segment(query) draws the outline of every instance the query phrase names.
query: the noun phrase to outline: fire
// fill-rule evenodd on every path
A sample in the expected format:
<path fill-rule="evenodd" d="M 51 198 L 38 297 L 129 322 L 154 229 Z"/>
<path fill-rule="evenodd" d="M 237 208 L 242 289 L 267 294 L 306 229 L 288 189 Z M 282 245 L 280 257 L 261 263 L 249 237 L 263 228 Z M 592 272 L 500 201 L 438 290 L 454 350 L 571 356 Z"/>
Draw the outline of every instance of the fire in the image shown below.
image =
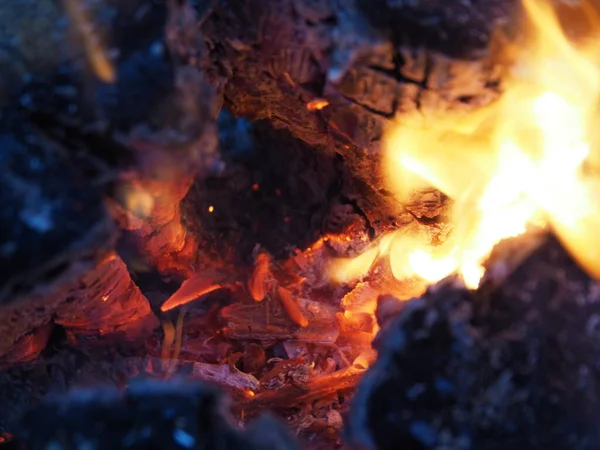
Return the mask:
<path fill-rule="evenodd" d="M 503 81 L 503 93 L 497 101 L 474 111 L 448 112 L 432 116 L 419 113 L 409 117 L 403 116 L 388 130 L 385 142 L 385 174 L 390 188 L 401 201 L 414 189 L 432 185 L 448 195 L 452 202 L 450 238 L 436 247 L 427 239 L 399 230 L 381 239 L 380 244 L 354 259 L 335 262 L 330 273 L 335 280 L 344 281 L 364 276 L 376 259 L 384 255 L 388 257 L 395 278 L 402 280 L 418 277 L 432 283 L 454 273 L 459 274 L 468 287 L 476 289 L 484 273 L 483 264 L 498 241 L 523 234 L 532 227 L 547 227 L 552 229 L 579 264 L 592 276 L 600 279 L 600 245 L 594 235 L 600 227 L 599 177 L 593 173 L 597 169 L 598 153 L 595 131 L 600 90 L 599 42 L 594 32 L 588 41 L 573 43 L 567 37 L 549 0 L 522 0 L 527 26 L 523 40 L 506 49 L 512 61 Z M 578 28 L 598 26 L 598 15 L 588 3 L 577 5 L 561 5 L 580 18 Z"/>

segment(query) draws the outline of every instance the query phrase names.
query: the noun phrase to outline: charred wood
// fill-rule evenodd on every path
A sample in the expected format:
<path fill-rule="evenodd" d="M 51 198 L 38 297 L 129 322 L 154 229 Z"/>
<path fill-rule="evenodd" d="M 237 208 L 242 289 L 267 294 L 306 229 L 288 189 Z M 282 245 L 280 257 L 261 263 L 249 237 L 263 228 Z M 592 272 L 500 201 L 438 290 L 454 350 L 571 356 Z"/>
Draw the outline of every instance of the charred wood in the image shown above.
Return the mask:
<path fill-rule="evenodd" d="M 592 449 L 598 447 L 600 439 L 596 425 L 600 412 L 597 406 L 599 373 L 597 363 L 600 347 L 598 336 L 598 283 L 591 280 L 571 259 L 555 238 L 549 236 L 502 281 L 487 280 L 476 292 L 469 292 L 449 282 L 432 287 L 423 297 L 401 304 L 395 314 L 388 300 L 380 303 L 388 311 L 379 315 L 385 322 L 375 344 L 380 356 L 362 381 L 353 406 L 348 432 L 350 443 L 361 448 L 451 449 L 556 448 Z"/>
<path fill-rule="evenodd" d="M 273 128 L 284 129 L 325 154 L 336 153 L 342 157 L 353 181 L 345 184 L 345 192 L 365 214 L 375 231 L 381 231 L 408 213 L 385 190 L 379 165 L 382 134 L 390 119 L 408 112 L 471 108 L 491 101 L 498 94 L 499 72 L 492 38 L 498 27 L 506 25 L 512 16 L 515 2 L 511 0 L 475 1 L 471 7 L 459 1 L 388 2 L 383 0 L 373 3 L 348 0 L 343 2 L 290 0 L 276 3 L 258 0 L 241 3 L 224 0 L 215 2 L 213 8 L 199 7 L 198 20 L 209 54 L 198 62 L 223 93 L 225 104 L 234 115 L 267 121 Z M 436 217 L 442 213 L 429 211 L 427 217 Z"/>
<path fill-rule="evenodd" d="M 98 449 L 145 449 L 150 448 L 173 449 L 200 449 L 207 448 L 220 450 L 243 448 L 257 449 L 290 450 L 298 448 L 293 436 L 276 420 L 266 415 L 259 419 L 242 431 L 236 427 L 226 411 L 226 404 L 219 393 L 206 386 L 178 381 L 170 383 L 135 382 L 124 392 L 111 389 L 102 389 L 74 392 L 68 396 L 47 400 L 24 417 L 18 437 L 24 449 L 45 449 L 49 446 L 62 449 L 79 448 L 84 445 L 90 445 Z"/>
<path fill-rule="evenodd" d="M 285 410 L 303 403 L 307 403 L 346 391 L 355 388 L 361 378 L 364 374 L 365 368 L 354 366 L 327 374 L 312 378 L 302 383 L 290 381 L 284 383 L 275 390 L 266 390 L 240 403 L 240 407 L 249 415 L 255 415 L 260 413 L 263 409 Z"/>
<path fill-rule="evenodd" d="M 20 55 L 23 65 L 14 64 L 10 72 L 19 71 L 18 81 L 1 100 L 7 112 L 21 111 L 18 119 L 48 139 L 46 144 L 66 148 L 64 157 L 95 190 L 96 195 L 110 194 L 116 202 L 142 216 L 132 227 L 137 229 L 146 224 L 140 239 L 149 240 L 157 234 L 166 233 L 167 224 L 179 222 L 177 206 L 195 176 L 203 172 L 210 172 L 217 161 L 215 120 L 218 106 L 214 92 L 197 69 L 173 61 L 165 37 L 168 10 L 164 3 L 142 0 L 95 2 L 67 0 L 63 2 L 43 1 L 32 8 L 25 2 L 16 2 L 0 13 L 1 30 L 13 30 L 19 38 L 3 48 L 5 53 Z M 100 166 L 102 183 L 92 183 L 90 174 L 79 168 L 86 159 Z M 148 211 L 130 208 L 136 194 L 146 197 L 151 204 Z M 40 160 L 41 170 L 48 170 L 53 160 Z M 151 255 L 157 251 L 154 242 L 146 244 Z M 27 26 L 17 26 L 25 17 L 29 20 Z M 91 229 L 89 224 L 80 226 L 81 231 Z M 84 203 L 94 204 L 91 198 Z M 48 31 L 51 22 L 55 28 Z"/>
<path fill-rule="evenodd" d="M 103 261 L 92 271 L 79 280 L 77 286 L 69 291 L 69 295 L 63 304 L 59 306 L 55 312 L 54 323 L 63 327 L 73 341 L 83 340 L 88 341 L 103 337 L 110 337 L 115 341 L 119 340 L 130 342 L 146 338 L 158 324 L 158 320 L 151 311 L 149 302 L 132 280 L 124 263 L 117 255 L 113 254 Z"/>
<path fill-rule="evenodd" d="M 339 336 L 339 330 L 334 308 L 312 300 L 297 298 L 299 309 L 306 315 L 308 323 L 305 328 L 293 322 L 277 299 L 267 300 L 262 303 L 250 302 L 233 304 L 225 308 L 222 313 L 223 317 L 227 324 L 224 333 L 234 339 L 255 339 L 265 342 L 272 342 L 276 340 L 298 339 L 305 342 L 324 344 L 333 344 Z"/>
<path fill-rule="evenodd" d="M 219 115 L 220 153 L 224 164 L 221 172 L 197 180 L 182 204 L 184 222 L 194 236 L 199 237 L 200 251 L 209 258 L 216 259 L 225 255 L 229 263 L 244 265 L 251 263 L 253 250 L 258 243 L 278 259 L 288 257 L 290 250 L 306 248 L 326 232 L 338 232 L 355 223 L 367 229 L 367 224 L 348 200 L 342 196 L 342 188 L 349 179 L 340 160 L 333 155 L 318 152 L 285 130 L 273 130 L 265 121 L 252 124 L 246 120 L 233 118 L 226 110 Z"/>
<path fill-rule="evenodd" d="M 88 286 L 105 278 L 98 273 L 103 258 L 114 249 L 117 235 L 114 219 L 124 228 L 133 230 L 143 256 L 162 271 L 186 270 L 193 259 L 195 242 L 182 225 L 179 204 L 196 175 L 213 170 L 217 160 L 215 120 L 218 106 L 213 90 L 196 68 L 174 62 L 169 53 L 164 31 L 168 12 L 164 4 L 143 0 L 94 3 L 69 0 L 63 2 L 41 1 L 33 9 L 25 2 L 15 2 L 0 12 L 1 33 L 11 29 L 19 38 L 2 47 L 1 64 L 5 69 L 8 88 L 2 90 L 0 128 L 3 151 L 0 159 L 5 175 L 0 182 L 0 196 L 3 206 L 0 266 L 1 356 L 19 339 L 25 339 L 16 354 L 22 354 L 35 330 L 52 322 L 58 309 L 79 307 L 78 300 L 65 308 L 66 302 L 82 296 L 79 283 Z M 132 282 L 126 271 L 116 278 L 126 284 Z"/>
<path fill-rule="evenodd" d="M 97 263 L 95 267 L 82 276 L 62 285 L 46 287 L 47 291 L 40 291 L 4 308 L 3 313 L 7 315 L 0 323 L 5 334 L 0 342 L 0 361 L 1 365 L 18 363 L 35 358 L 43 349 L 48 337 L 48 330 L 54 325 L 62 325 L 74 342 L 93 344 L 98 339 L 134 341 L 147 337 L 158 324 L 158 320 L 151 310 L 149 302 L 132 280 L 124 262 L 113 252 Z M 30 308 L 34 310 L 31 316 L 26 315 Z"/>
<path fill-rule="evenodd" d="M 0 281 L 0 354 L 3 364 L 39 360 L 0 374 L 0 396 L 19 410 L 38 401 L 48 391 L 65 392 L 87 361 L 93 383 L 108 373 L 125 384 L 133 372 L 157 374 L 155 366 L 178 365 L 194 377 L 224 385 L 241 399 L 238 409 L 251 416 L 264 407 L 297 414 L 297 429 L 341 428 L 342 396 L 357 384 L 373 354 L 361 351 L 370 345 L 377 294 L 400 289 L 365 280 L 356 291 L 327 287 L 323 264 L 342 245 L 332 242 L 302 251 L 326 233 L 344 231 L 352 238 L 344 256 L 364 248 L 379 232 L 411 223 L 436 222 L 446 214 L 448 199 L 435 190 L 418 191 L 407 205 L 401 205 L 385 190 L 380 168 L 382 133 L 392 118 L 409 112 L 471 108 L 491 101 L 499 92 L 499 74 L 491 37 L 494 27 L 511 16 L 512 0 L 460 2 L 322 1 L 246 1 L 185 2 L 41 0 L 34 9 L 19 1 L 0 22 L 14 20 L 26 46 L 0 50 L 0 66 L 10 88 L 0 89 L 0 137 L 11 151 L 0 157 L 11 175 L 0 182 L 5 211 L 0 259 L 7 280 Z M 509 444 L 535 446 L 533 428 L 518 401 L 523 390 L 530 393 L 534 406 L 563 418 L 572 412 L 584 428 L 593 408 L 588 399 L 580 411 L 562 390 L 556 394 L 561 411 L 532 388 L 534 378 L 543 389 L 555 389 L 554 380 L 575 380 L 573 367 L 557 364 L 563 371 L 547 375 L 536 366 L 529 372 L 520 352 L 537 356 L 540 349 L 514 337 L 522 330 L 537 343 L 550 334 L 541 322 L 528 323 L 535 311 L 561 328 L 566 296 L 581 294 L 568 280 L 579 278 L 573 265 L 564 263 L 567 276 L 555 293 L 521 282 L 517 272 L 473 295 L 454 288 L 430 293 L 416 306 L 390 306 L 377 317 L 394 317 L 380 337 L 378 348 L 385 356 L 367 376 L 351 433 L 354 441 L 373 447 L 433 448 L 441 441 L 447 448 L 493 444 L 491 436 L 515 434 Z M 151 426 L 158 431 L 150 444 L 172 449 L 183 435 L 190 448 L 232 448 L 248 437 L 252 449 L 267 434 L 258 427 L 243 433 L 230 429 L 213 409 L 197 411 L 206 394 L 202 389 L 148 386 L 121 394 L 93 392 L 82 403 L 77 396 L 45 403 L 30 418 L 43 418 L 58 409 L 52 420 L 25 421 L 22 437 L 30 448 L 73 447 L 78 436 L 99 448 L 149 447 L 148 435 L 133 433 Z M 180 329 L 170 357 L 182 360 L 180 364 L 143 349 L 128 359 L 151 370 L 130 367 L 117 377 L 111 345 L 87 351 L 90 343 L 132 342 L 156 328 L 157 319 L 128 269 L 134 269 L 136 257 L 161 274 L 188 279 L 175 306 L 212 292 L 214 311 L 204 311 L 209 320 Z M 241 289 L 257 243 L 280 260 L 297 253 L 285 263 L 306 280 L 303 286 Z M 63 330 L 77 350 L 55 355 L 52 348 L 43 350 L 53 329 Z M 551 283 L 537 252 L 521 266 L 529 277 Z M 113 254 L 115 234 L 114 218 L 135 249 L 134 256 Z M 192 428 L 180 434 L 175 420 L 161 415 L 173 399 Z M 575 363 L 584 362 L 583 349 L 593 355 L 592 340 L 576 348 L 568 327 L 562 349 L 573 350 Z M 396 349 L 392 330 L 400 328 L 417 345 Z M 560 314 L 535 299 L 529 307 L 523 294 L 552 297 Z M 434 403 L 414 406 L 411 395 L 427 395 L 432 385 Z M 206 267 L 230 270 L 231 278 L 213 280 Z M 0 414 L 0 431 L 12 430 L 13 421 Z M 21 66 L 7 64 L 17 49 L 23 56 Z M 437 325 L 452 321 L 438 342 Z M 292 448 L 283 437 L 269 448 Z M 71 24 L 47 33 L 49 22 Z M 584 316 L 574 313 L 573 324 L 582 328 Z M 423 286 L 404 286 L 407 298 Z M 560 433 L 545 440 L 569 444 Z M 477 385 L 491 392 L 487 398 L 474 391 Z M 422 327 L 435 328 L 427 338 L 419 334 Z M 582 278 L 584 297 L 594 290 Z M 585 381 L 593 378 L 594 368 L 586 366 Z M 33 25 L 23 26 L 22 17 L 34 18 Z M 503 364 L 518 375 L 502 375 Z M 25 204 L 14 192 L 27 192 Z M 215 124 L 222 102 L 227 108 Z M 112 433 L 99 435 L 97 424 Z M 49 35 L 42 49 L 39 35 Z M 501 328 L 515 331 L 506 338 Z M 585 314 L 596 314 L 586 303 Z M 218 131 L 221 156 L 216 154 Z"/>
<path fill-rule="evenodd" d="M 116 227 L 104 208 L 102 200 L 103 190 L 106 186 L 102 181 L 102 171 L 87 158 L 69 154 L 66 147 L 49 139 L 20 114 L 4 111 L 1 118 L 2 160 L 3 174 L 0 184 L 0 197 L 2 201 L 0 269 L 0 307 L 2 311 L 0 319 L 0 356 L 15 342 L 28 332 L 45 325 L 50 321 L 58 303 L 64 300 L 65 288 L 96 265 L 111 249 L 115 241 Z"/>

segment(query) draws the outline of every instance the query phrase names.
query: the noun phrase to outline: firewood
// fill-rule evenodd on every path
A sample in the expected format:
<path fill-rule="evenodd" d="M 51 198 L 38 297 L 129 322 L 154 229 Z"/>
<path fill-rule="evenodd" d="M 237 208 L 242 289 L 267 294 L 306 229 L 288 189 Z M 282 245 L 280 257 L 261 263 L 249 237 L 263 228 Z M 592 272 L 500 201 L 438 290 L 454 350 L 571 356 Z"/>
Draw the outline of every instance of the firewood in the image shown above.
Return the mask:
<path fill-rule="evenodd" d="M 181 305 L 188 303 L 209 293 L 222 288 L 233 287 L 234 283 L 227 280 L 223 274 L 215 270 L 208 270 L 205 272 L 196 273 L 182 283 L 179 289 L 165 301 L 161 307 L 161 311 L 168 311 Z"/>
<path fill-rule="evenodd" d="M 12 416 L 50 390 L 65 390 L 75 382 L 83 361 L 98 363 L 89 370 L 95 382 L 118 365 L 107 343 L 132 344 L 157 325 L 128 258 L 114 255 L 117 222 L 145 264 L 182 284 L 162 310 L 178 306 L 225 284 L 201 277 L 211 260 L 226 260 L 233 280 L 244 280 L 254 246 L 259 242 L 274 258 L 251 275 L 250 298 L 240 289 L 216 293 L 209 320 L 182 327 L 180 359 L 194 358 L 196 374 L 244 393 L 242 408 L 249 416 L 268 406 L 284 412 L 353 389 L 374 356 L 366 350 L 376 327 L 371 316 L 379 293 L 401 292 L 406 299 L 422 289 L 420 283 L 397 285 L 391 277 L 365 281 L 357 292 L 330 286 L 324 268 L 330 257 L 352 257 L 383 232 L 412 223 L 424 227 L 443 220 L 450 201 L 436 190 L 419 191 L 403 206 L 385 188 L 380 160 L 382 134 L 392 118 L 408 112 L 473 108 L 495 99 L 502 89 L 491 37 L 495 25 L 510 18 L 513 0 L 438 2 L 268 0 L 196 2 L 129 0 L 41 2 L 34 7 L 20 0 L 0 12 L 0 40 L 15 43 L 0 47 L 0 70 L 8 85 L 0 87 L 0 140 L 7 140 L 9 175 L 0 182 L 8 232 L 2 236 L 0 299 L 0 354 L 19 362 L 36 357 L 40 359 L 0 374 L 1 396 L 10 411 L 0 414 L 0 433 L 13 428 Z M 181 435 L 161 413 L 174 399 L 187 405 L 185 419 L 197 425 L 197 404 L 207 400 L 201 391 L 152 387 L 146 391 L 94 392 L 81 403 L 71 397 L 47 402 L 24 423 L 30 447 L 85 445 L 91 441 L 99 448 L 118 448 L 129 433 L 153 424 L 158 431 L 152 443 L 170 449 Z M 207 428 L 192 436 L 198 446 L 220 448 L 213 435 L 233 436 L 222 417 L 209 415 Z M 76 348 L 66 353 L 52 336 L 46 352 L 47 331 L 65 332 Z M 510 284 L 516 273 L 495 277 L 495 293 Z M 330 409 L 325 422 L 338 430 L 342 423 L 337 409 Z M 350 243 L 318 241 L 325 233 L 340 232 Z M 290 359 L 273 368 L 268 358 L 284 349 Z M 243 436 L 258 441 L 271 434 L 251 427 Z M 250 355 L 241 365 L 253 374 L 236 372 L 233 355 Z M 403 404 L 396 396 L 384 396 L 374 407 Z M 51 233 L 42 233 L 46 211 L 56 218 Z M 105 355 L 82 344 L 105 342 Z M 393 326 L 396 308 L 388 308 L 386 330 Z M 164 363 L 136 355 L 153 369 Z M 277 267 L 295 248 L 300 255 Z M 25 202 L 14 195 L 15 186 L 27 194 Z M 414 368 L 430 359 L 420 351 Z M 101 437 L 93 423 L 113 431 Z M 277 372 L 256 388 L 256 378 Z M 294 266 L 284 283 L 278 273 Z M 134 435 L 133 444 L 147 445 L 142 436 Z M 406 315 L 415 302 L 408 302 L 399 314 Z M 264 353 L 248 350 L 259 341 Z M 472 296 L 460 290 L 461 300 L 469 302 Z M 427 414 L 445 414 L 444 405 Z M 52 198 L 35 199 L 36 193 L 47 193 Z M 145 404 L 152 418 L 139 413 Z M 372 412 L 367 404 L 355 414 Z M 384 356 L 372 373 L 389 361 Z M 309 416 L 297 411 L 297 423 Z M 377 421 L 389 417 L 374 411 Z M 271 274 L 280 286 L 269 285 Z M 131 378 L 125 370 L 120 383 Z M 445 340 L 439 347 L 452 351 Z M 303 251 L 317 241 L 313 252 Z M 49 24 L 70 24 L 66 29 Z M 385 330 L 378 342 L 390 336 Z"/>
<path fill-rule="evenodd" d="M 69 291 L 69 297 L 56 309 L 54 322 L 66 329 L 68 334 L 75 340 L 81 339 L 87 341 L 94 340 L 98 337 L 108 337 L 115 335 L 126 341 L 133 341 L 146 338 L 158 325 L 158 321 L 151 309 L 148 301 L 131 278 L 126 266 L 120 258 L 115 256 L 102 262 L 93 270 L 82 278 Z"/>
<path fill-rule="evenodd" d="M 20 364 L 32 361 L 39 357 L 42 352 L 46 347 L 46 345 L 53 329 L 53 323 L 49 323 L 31 331 L 12 344 L 9 351 L 2 356 L 3 363 L 0 367 L 10 366 L 16 364 Z"/>
<path fill-rule="evenodd" d="M 233 114 L 254 120 L 265 119 L 272 127 L 287 130 L 319 151 L 339 154 L 347 167 L 345 193 L 353 199 L 376 231 L 385 229 L 389 221 L 382 214 L 400 217 L 407 212 L 384 190 L 379 159 L 383 131 L 392 117 L 416 110 L 422 111 L 472 108 L 490 101 L 498 95 L 499 75 L 493 38 L 499 27 L 510 25 L 516 0 L 473 1 L 469 7 L 458 1 L 439 2 L 433 1 L 406 2 L 330 1 L 311 2 L 303 0 L 290 0 L 274 3 L 264 0 L 253 0 L 232 8 L 230 1 L 216 1 L 210 9 L 200 4 L 198 10 L 200 33 L 210 51 L 198 62 L 224 91 L 225 104 Z M 326 105 L 321 109 L 311 105 Z"/>
<path fill-rule="evenodd" d="M 110 3 L 79 2 L 63 9 L 59 2 L 43 1 L 33 9 L 24 2 L 16 2 L 0 12 L 1 33 L 14 28 L 24 40 L 16 39 L 0 55 L 0 63 L 4 68 L 4 52 L 22 56 L 23 65 L 13 65 L 19 77 L 6 76 L 11 83 L 11 93 L 0 98 L 0 139 L 4 142 L 2 164 L 6 172 L 0 183 L 0 198 L 4 204 L 0 289 L 0 355 L 5 354 L 13 343 L 28 333 L 51 322 L 58 307 L 68 299 L 77 282 L 93 272 L 105 255 L 115 249 L 117 229 L 106 209 L 104 199 L 111 198 L 111 212 L 127 210 L 127 195 L 122 198 L 123 186 L 138 185 L 153 199 L 150 215 L 129 229 L 140 241 L 140 252 L 162 271 L 193 272 L 192 264 L 197 254 L 193 239 L 182 226 L 179 204 L 196 174 L 209 170 L 216 158 L 215 93 L 196 68 L 174 64 L 168 57 L 164 37 L 167 9 L 148 0 L 127 0 Z M 110 34 L 113 50 L 103 55 L 114 70 L 114 77 L 98 78 L 86 64 L 86 50 L 77 38 L 55 24 L 68 23 L 77 27 L 77 20 L 68 19 L 74 13 L 85 15 L 93 39 L 103 39 Z M 16 26 L 25 16 L 29 19 L 27 27 Z M 111 14 L 101 14 L 104 7 L 111 9 Z M 47 30 L 50 23 L 56 30 Z"/>
<path fill-rule="evenodd" d="M 290 319 L 288 314 L 281 304 L 280 300 L 275 299 L 259 303 L 255 302 L 250 303 L 238 302 L 223 308 L 222 315 L 227 325 L 224 329 L 225 336 L 235 339 L 253 339 L 266 343 L 284 339 L 297 339 L 304 342 L 324 344 L 334 344 L 339 334 L 339 328 L 333 307 L 319 302 L 301 298 L 296 298 L 296 304 L 304 318 L 308 321 L 305 328 L 301 326 L 306 322 L 298 324 Z"/>
<path fill-rule="evenodd" d="M 240 406 L 247 414 L 254 415 L 260 412 L 265 408 L 269 408 L 277 410 L 289 408 L 296 405 L 314 400 L 336 392 L 352 389 L 358 382 L 364 373 L 366 369 L 354 366 L 325 375 L 318 376 L 309 379 L 302 383 L 287 382 L 275 390 L 265 390 L 243 401 Z"/>
<path fill-rule="evenodd" d="M 27 449 L 43 449 L 51 445 L 57 448 L 70 448 L 87 444 L 99 449 L 142 449 L 152 447 L 164 449 L 196 449 L 207 448 L 222 450 L 242 448 L 290 450 L 298 448 L 294 438 L 277 420 L 267 416 L 261 418 L 244 430 L 237 428 L 230 417 L 224 412 L 225 401 L 219 393 L 204 385 L 179 380 L 171 383 L 143 382 L 133 383 L 131 387 L 123 392 L 107 388 L 98 388 L 91 390 L 81 390 L 61 398 L 48 399 L 24 418 L 16 438 L 25 444 Z"/>
<path fill-rule="evenodd" d="M 2 155 L 3 175 L 0 181 L 0 196 L 3 206 L 2 228 L 0 243 L 3 249 L 0 256 L 0 356 L 4 354 L 15 341 L 31 331 L 49 323 L 58 306 L 68 295 L 68 288 L 75 280 L 94 268 L 97 263 L 113 249 L 116 238 L 116 227 L 104 209 L 102 198 L 107 183 L 101 179 L 107 174 L 90 157 L 71 155 L 63 144 L 49 139 L 27 120 L 26 116 L 19 112 L 3 110 L 0 114 L 0 139 L 2 143 Z"/>
<path fill-rule="evenodd" d="M 535 449 L 560 448 L 596 448 L 600 443 L 596 427 L 599 371 L 596 363 L 600 350 L 597 327 L 599 314 L 598 283 L 590 279 L 577 265 L 554 237 L 548 235 L 543 243 L 527 257 L 502 281 L 487 280 L 473 293 L 449 281 L 433 287 L 421 298 L 402 303 L 395 317 L 387 318 L 375 342 L 379 357 L 362 381 L 353 405 L 351 419 L 348 429 L 351 443 L 361 448 L 391 449 L 396 448 L 504 449 L 509 447 Z"/>
<path fill-rule="evenodd" d="M 284 308 L 292 321 L 303 328 L 306 328 L 309 324 L 308 320 L 298 305 L 296 298 L 292 294 L 289 290 L 283 287 L 278 287 L 277 292 Z"/>
<path fill-rule="evenodd" d="M 272 275 L 270 269 L 270 259 L 268 255 L 264 253 L 259 253 L 256 258 L 254 269 L 248 281 L 248 289 L 253 300 L 258 302 L 262 302 L 270 289 L 268 285 L 272 284 Z"/>

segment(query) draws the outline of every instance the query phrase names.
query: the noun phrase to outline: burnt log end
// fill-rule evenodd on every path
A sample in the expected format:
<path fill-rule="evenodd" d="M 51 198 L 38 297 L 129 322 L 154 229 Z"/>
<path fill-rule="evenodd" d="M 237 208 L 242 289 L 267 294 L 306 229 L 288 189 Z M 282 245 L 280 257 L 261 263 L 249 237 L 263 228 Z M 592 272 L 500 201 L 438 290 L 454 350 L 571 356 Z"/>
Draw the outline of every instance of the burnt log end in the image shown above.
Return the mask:
<path fill-rule="evenodd" d="M 384 326 L 376 341 L 379 358 L 363 379 L 354 405 L 348 435 L 353 444 L 380 449 L 494 449 L 519 448 L 537 449 L 560 448 L 594 449 L 600 445 L 600 434 L 596 425 L 599 416 L 598 401 L 600 381 L 600 336 L 598 329 L 600 314 L 600 289 L 571 259 L 555 238 L 550 237 L 499 286 L 488 283 L 473 292 L 443 284 L 433 287 L 421 298 L 407 302 L 398 314 Z"/>

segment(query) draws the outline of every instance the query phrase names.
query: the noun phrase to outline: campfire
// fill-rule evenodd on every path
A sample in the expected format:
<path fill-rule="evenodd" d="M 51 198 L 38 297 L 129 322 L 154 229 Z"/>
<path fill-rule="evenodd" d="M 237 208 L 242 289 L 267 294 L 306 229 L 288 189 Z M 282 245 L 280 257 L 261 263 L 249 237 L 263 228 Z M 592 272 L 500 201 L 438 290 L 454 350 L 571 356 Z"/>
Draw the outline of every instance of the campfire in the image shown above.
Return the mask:
<path fill-rule="evenodd" d="M 591 1 L 509 0 L 394 2 L 251 1 L 245 4 L 134 0 L 94 1 L 64 0 L 24 13 L 26 6 L 0 12 L 5 28 L 23 14 L 34 19 L 30 33 L 13 41 L 43 41 L 42 32 L 53 36 L 45 43 L 0 47 L 0 65 L 7 74 L 0 95 L 0 130 L 6 174 L 0 193 L 7 210 L 2 220 L 0 307 L 0 448 L 235 448 L 500 449 L 597 448 L 600 338 L 600 251 L 594 237 L 600 226 L 597 119 L 600 93 L 600 7 Z M 66 25 L 47 32 L 46 16 Z"/>

